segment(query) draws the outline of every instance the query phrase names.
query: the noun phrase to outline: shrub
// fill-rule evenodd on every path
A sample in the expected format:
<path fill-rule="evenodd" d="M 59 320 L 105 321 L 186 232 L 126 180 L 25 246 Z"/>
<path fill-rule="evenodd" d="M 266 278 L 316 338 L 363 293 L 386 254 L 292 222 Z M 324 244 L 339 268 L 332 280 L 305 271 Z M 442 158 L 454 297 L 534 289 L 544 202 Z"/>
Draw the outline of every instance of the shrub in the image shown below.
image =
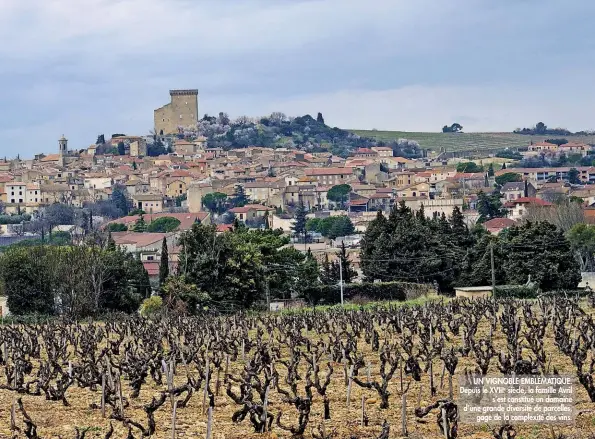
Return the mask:
<path fill-rule="evenodd" d="M 150 316 L 154 315 L 158 313 L 162 310 L 163 306 L 163 299 L 159 296 L 151 296 L 143 301 L 141 305 L 140 310 L 141 315 L 146 316 Z"/>
<path fill-rule="evenodd" d="M 427 293 L 432 289 L 430 286 L 404 282 L 386 282 L 382 283 L 345 284 L 343 290 L 344 300 L 356 300 L 359 304 L 366 298 L 371 301 L 393 300 L 402 301 L 416 298 Z M 321 304 L 327 305 L 340 303 L 341 299 L 339 285 L 323 285 L 307 289 L 303 294 L 304 298 L 314 305 Z"/>
<path fill-rule="evenodd" d="M 155 232 L 164 233 L 171 232 L 177 229 L 181 222 L 177 218 L 171 217 L 160 217 L 147 225 L 146 230 L 148 232 Z"/>
<path fill-rule="evenodd" d="M 124 224 L 120 223 L 111 223 L 110 225 L 109 223 L 108 230 L 111 232 L 121 232 L 128 231 L 128 227 Z"/>

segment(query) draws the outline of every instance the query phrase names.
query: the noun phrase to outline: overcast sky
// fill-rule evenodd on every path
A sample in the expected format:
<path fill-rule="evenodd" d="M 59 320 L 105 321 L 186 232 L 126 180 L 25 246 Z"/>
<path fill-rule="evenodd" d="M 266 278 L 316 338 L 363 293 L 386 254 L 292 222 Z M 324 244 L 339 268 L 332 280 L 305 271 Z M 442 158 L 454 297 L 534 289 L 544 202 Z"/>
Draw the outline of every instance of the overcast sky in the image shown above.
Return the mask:
<path fill-rule="evenodd" d="M 70 140 L 69 148 L 83 148 L 94 142 L 99 133 L 147 134 L 152 127 L 154 109 L 168 102 L 170 88 L 199 88 L 199 113 L 259 116 L 278 110 L 293 116 L 322 112 L 328 124 L 345 128 L 379 129 L 411 131 L 438 131 L 445 123 L 460 122 L 467 131 L 507 131 L 541 122 L 574 130 L 595 129 L 595 42 L 591 23 L 595 8 L 593 0 L 99 0 L 0 0 L 0 155 L 57 151 L 57 139 L 64 133 Z"/>

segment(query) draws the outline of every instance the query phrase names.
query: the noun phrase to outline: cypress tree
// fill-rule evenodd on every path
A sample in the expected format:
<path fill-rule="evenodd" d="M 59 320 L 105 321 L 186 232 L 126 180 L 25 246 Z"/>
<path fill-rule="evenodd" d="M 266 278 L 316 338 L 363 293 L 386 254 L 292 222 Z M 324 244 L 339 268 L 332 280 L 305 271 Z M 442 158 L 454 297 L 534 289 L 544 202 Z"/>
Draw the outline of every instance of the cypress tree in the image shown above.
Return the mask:
<path fill-rule="evenodd" d="M 167 242 L 164 236 L 162 243 L 161 257 L 160 261 L 159 274 L 159 286 L 163 286 L 166 280 L 169 275 L 169 262 Z"/>

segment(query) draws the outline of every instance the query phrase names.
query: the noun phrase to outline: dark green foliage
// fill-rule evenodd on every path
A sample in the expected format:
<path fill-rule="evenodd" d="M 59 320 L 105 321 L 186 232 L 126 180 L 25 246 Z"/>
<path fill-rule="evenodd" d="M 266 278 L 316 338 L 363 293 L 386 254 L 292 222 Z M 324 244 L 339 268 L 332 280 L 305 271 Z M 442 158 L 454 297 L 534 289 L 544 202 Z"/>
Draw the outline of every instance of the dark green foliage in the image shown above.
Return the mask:
<path fill-rule="evenodd" d="M 545 142 L 558 145 L 559 146 L 569 143 L 567 139 L 563 138 L 554 138 L 550 139 L 546 139 Z"/>
<path fill-rule="evenodd" d="M 208 210 L 212 213 L 222 214 L 226 209 L 227 199 L 227 195 L 223 193 L 219 192 L 213 192 L 205 195 L 202 199 L 202 205 Z"/>
<path fill-rule="evenodd" d="M 144 232 L 147 230 L 147 226 L 146 222 L 142 213 L 139 216 L 132 227 L 132 231 L 137 232 Z"/>
<path fill-rule="evenodd" d="M 98 145 L 103 145 L 105 142 L 105 138 L 104 134 L 99 134 L 97 138 L 95 144 Z"/>
<path fill-rule="evenodd" d="M 122 142 L 118 142 L 117 148 L 119 156 L 120 155 L 125 155 L 126 151 L 125 150 L 125 144 Z"/>
<path fill-rule="evenodd" d="M 230 199 L 231 204 L 235 207 L 242 207 L 251 202 L 245 193 L 244 188 L 243 186 L 238 184 L 235 187 L 234 193 Z"/>
<path fill-rule="evenodd" d="M 492 162 L 491 164 L 490 162 L 488 170 L 488 174 L 487 174 L 489 177 L 493 177 L 494 175 L 494 170 Z"/>
<path fill-rule="evenodd" d="M 510 150 L 507 149 L 499 151 L 494 155 L 499 158 L 503 158 L 513 160 L 521 160 L 523 159 L 523 155 L 518 152 L 517 152 Z"/>
<path fill-rule="evenodd" d="M 120 223 L 110 223 L 108 226 L 108 230 L 111 232 L 123 232 L 128 231 L 128 227 L 124 224 Z"/>
<path fill-rule="evenodd" d="M 581 181 L 579 177 L 579 171 L 575 168 L 571 168 L 568 172 L 568 179 L 569 183 L 574 184 L 581 184 Z"/>
<path fill-rule="evenodd" d="M 458 163 L 456 168 L 457 172 L 466 173 L 477 173 L 482 172 L 484 171 L 483 166 L 479 166 L 474 162 L 461 162 L 463 163 Z"/>
<path fill-rule="evenodd" d="M 347 184 L 342 184 L 340 185 L 336 185 L 330 188 L 328 192 L 327 197 L 329 200 L 339 204 L 344 209 L 345 204 L 348 200 L 351 190 L 351 186 Z"/>
<path fill-rule="evenodd" d="M 310 284 L 317 282 L 318 274 L 317 264 L 309 257 L 291 247 L 282 248 L 289 240 L 278 230 L 252 230 L 239 226 L 234 231 L 216 234 L 216 226 L 195 224 L 192 229 L 182 234 L 179 242 L 182 247 L 178 269 L 178 275 L 184 275 L 187 281 L 197 286 L 199 290 L 208 294 L 214 302 L 214 306 L 238 309 L 248 308 L 255 302 L 264 300 L 267 284 L 271 298 L 290 298 L 292 293 L 297 294 Z"/>
<path fill-rule="evenodd" d="M 416 297 L 420 292 L 420 286 L 405 282 L 379 282 L 375 283 L 345 284 L 343 287 L 344 300 L 349 300 L 357 296 L 368 299 L 371 301 L 390 300 L 395 301 L 404 301 L 408 299 Z M 323 305 L 336 304 L 340 303 L 340 289 L 339 285 L 322 285 L 317 287 L 307 289 L 303 292 L 303 296 L 310 304 L 317 305 Z"/>
<path fill-rule="evenodd" d="M 149 291 L 148 276 L 141 262 L 130 254 L 118 249 L 108 243 L 105 249 L 96 245 L 64 246 L 45 246 L 41 245 L 9 249 L 0 259 L 0 270 L 4 292 L 8 298 L 8 305 L 12 313 L 18 315 L 35 313 L 46 314 L 60 313 L 75 317 L 95 315 L 108 311 L 134 312 Z"/>
<path fill-rule="evenodd" d="M 513 132 L 517 134 L 534 135 L 546 135 L 565 136 L 573 134 L 568 130 L 564 128 L 559 128 L 551 129 L 546 126 L 543 122 L 539 122 L 532 128 L 517 129 Z"/>
<path fill-rule="evenodd" d="M 325 237 L 332 239 L 339 237 L 351 235 L 355 232 L 355 228 L 349 217 L 342 215 L 338 215 L 336 216 L 331 216 L 324 218 L 312 218 L 307 220 L 306 224 L 306 228 L 308 231 L 321 233 Z"/>
<path fill-rule="evenodd" d="M 160 138 L 156 136 L 154 136 L 154 141 L 152 144 L 148 144 L 147 147 L 147 155 L 153 157 L 161 155 L 164 155 L 168 153 L 167 147 L 165 147 L 165 146 Z"/>
<path fill-rule="evenodd" d="M 463 126 L 458 123 L 454 123 L 450 126 L 445 125 L 442 129 L 442 132 L 445 133 L 455 133 L 463 130 Z"/>
<path fill-rule="evenodd" d="M 119 185 L 115 185 L 112 192 L 111 199 L 114 204 L 120 212 L 120 217 L 128 214 L 130 209 L 129 208 L 130 205 L 128 199 L 127 192 L 125 187 Z"/>
<path fill-rule="evenodd" d="M 162 243 L 161 256 L 160 260 L 159 273 L 159 286 L 163 286 L 165 282 L 169 275 L 169 260 L 167 242 L 166 238 L 164 236 Z"/>
<path fill-rule="evenodd" d="M 159 233 L 168 233 L 176 230 L 179 226 L 181 222 L 177 218 L 171 217 L 160 217 L 150 222 L 146 227 L 146 232 Z M 138 231 L 135 226 L 135 231 Z"/>
<path fill-rule="evenodd" d="M 581 279 L 580 268 L 574 257 L 570 243 L 561 230 L 546 222 L 528 222 L 519 227 L 513 227 L 502 232 L 499 237 L 504 253 L 505 258 L 502 262 L 502 267 L 506 274 L 507 283 L 514 284 L 525 284 L 529 278 L 544 290 L 575 289 Z"/>
<path fill-rule="evenodd" d="M 370 223 L 363 239 L 361 254 L 361 265 L 367 281 L 379 280 L 384 281 L 437 282 L 442 290 L 452 290 L 454 280 L 462 268 L 463 255 L 473 242 L 473 238 L 465 226 L 459 211 L 455 211 L 451 222 L 444 216 L 429 219 L 425 218 L 422 210 L 415 214 L 402 202 L 392 210 L 388 219 L 379 212 L 376 219 Z"/>
<path fill-rule="evenodd" d="M 482 223 L 495 218 L 505 217 L 507 212 L 502 206 L 501 195 L 499 192 L 495 191 L 490 194 L 480 191 L 478 195 L 477 206 L 477 210 L 480 215 L 478 219 L 478 223 Z"/>
<path fill-rule="evenodd" d="M 340 265 L 338 261 L 334 263 L 339 265 L 340 269 L 337 271 L 340 271 L 342 275 L 342 281 L 345 283 L 350 283 L 354 280 L 358 273 L 351 267 L 351 262 L 348 258 L 346 248 L 344 243 L 342 242 L 340 250 L 338 256 L 340 263 Z"/>
<path fill-rule="evenodd" d="M 306 226 L 307 222 L 307 217 L 306 219 L 307 212 L 303 202 L 300 202 L 295 212 L 294 217 L 294 223 L 292 227 L 293 233 L 298 237 L 303 238 L 303 242 L 307 242 L 307 233 L 308 231 Z"/>
<path fill-rule="evenodd" d="M 23 214 L 21 215 L 0 215 L 0 224 L 19 224 L 23 222 L 26 222 L 31 220 L 31 215 L 27 214 Z"/>
<path fill-rule="evenodd" d="M 39 314 L 50 315 L 54 313 L 54 298 L 52 288 L 53 273 L 47 256 L 50 251 L 48 247 L 38 246 L 29 248 L 13 248 L 7 251 L 2 257 L 1 268 L 3 291 L 7 298 L 7 303 L 11 313 L 16 315 L 31 314 Z"/>
<path fill-rule="evenodd" d="M 75 216 L 75 211 L 73 207 L 65 204 L 55 203 L 45 208 L 44 214 L 44 218 L 47 222 L 50 228 L 54 227 L 58 225 L 70 225 L 74 224 Z"/>
<path fill-rule="evenodd" d="M 508 172 L 498 176 L 495 178 L 496 184 L 502 186 L 507 183 L 510 182 L 518 182 L 522 181 L 522 177 L 520 174 L 513 172 Z"/>

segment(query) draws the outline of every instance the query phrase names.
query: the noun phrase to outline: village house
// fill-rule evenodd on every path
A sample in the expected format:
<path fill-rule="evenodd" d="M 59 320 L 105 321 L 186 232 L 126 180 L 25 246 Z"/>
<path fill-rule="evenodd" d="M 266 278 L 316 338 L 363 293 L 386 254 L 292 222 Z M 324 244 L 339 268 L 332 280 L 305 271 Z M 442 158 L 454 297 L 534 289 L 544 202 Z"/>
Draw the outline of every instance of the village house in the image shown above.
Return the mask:
<path fill-rule="evenodd" d="M 482 224 L 482 225 L 488 232 L 495 235 L 499 234 L 503 230 L 515 226 L 517 223 L 513 220 L 509 218 L 494 218 L 487 221 Z"/>
<path fill-rule="evenodd" d="M 163 194 L 142 193 L 140 194 L 136 194 L 131 196 L 133 203 L 135 209 L 139 209 L 144 211 L 147 213 L 158 213 L 162 212 L 163 208 Z"/>
<path fill-rule="evenodd" d="M 269 228 L 271 225 L 270 220 L 271 222 L 272 213 L 274 209 L 262 205 L 256 204 L 248 204 L 242 207 L 236 207 L 229 210 L 229 212 L 233 213 L 238 220 L 244 224 L 249 225 L 253 222 L 256 223 L 260 221 L 269 221 Z"/>
<path fill-rule="evenodd" d="M 318 183 L 324 185 L 337 185 L 350 182 L 355 179 L 352 168 L 307 168 L 305 171 L 305 175 L 311 177 L 315 177 Z"/>
<path fill-rule="evenodd" d="M 526 181 L 520 182 L 511 182 L 505 183 L 502 187 L 500 191 L 503 195 L 504 201 L 510 201 L 524 197 L 535 197 L 537 191 L 533 184 Z"/>
<path fill-rule="evenodd" d="M 525 216 L 527 212 L 527 207 L 532 206 L 539 208 L 547 208 L 553 204 L 548 202 L 541 199 L 533 197 L 523 197 L 508 202 L 504 205 L 508 210 L 508 218 L 516 222 L 522 220 Z"/>

